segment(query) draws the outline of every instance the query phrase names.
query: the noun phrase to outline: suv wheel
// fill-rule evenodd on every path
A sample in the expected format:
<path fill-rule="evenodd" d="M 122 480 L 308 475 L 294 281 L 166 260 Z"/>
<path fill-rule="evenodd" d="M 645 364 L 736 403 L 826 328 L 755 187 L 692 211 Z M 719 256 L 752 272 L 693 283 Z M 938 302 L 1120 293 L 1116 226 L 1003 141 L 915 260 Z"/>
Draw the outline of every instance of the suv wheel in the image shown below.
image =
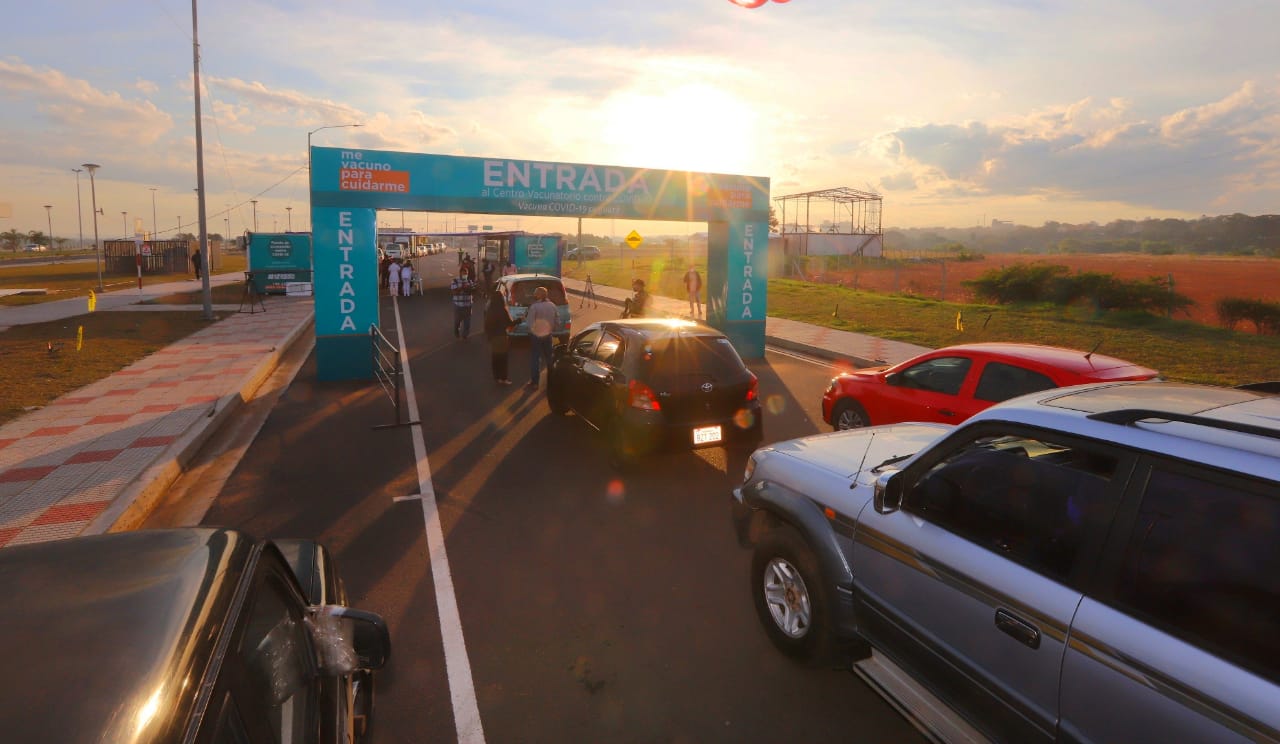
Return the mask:
<path fill-rule="evenodd" d="M 817 664 L 825 663 L 831 655 L 830 606 L 828 595 L 814 555 L 794 528 L 784 526 L 773 530 L 759 543 L 753 556 L 751 576 L 754 602 L 760 621 L 773 644 L 784 653 L 800 661 Z"/>
<path fill-rule="evenodd" d="M 845 399 L 838 402 L 833 409 L 832 416 L 833 429 L 838 431 L 865 427 L 870 425 L 869 418 L 863 408 L 857 401 L 850 399 Z"/>

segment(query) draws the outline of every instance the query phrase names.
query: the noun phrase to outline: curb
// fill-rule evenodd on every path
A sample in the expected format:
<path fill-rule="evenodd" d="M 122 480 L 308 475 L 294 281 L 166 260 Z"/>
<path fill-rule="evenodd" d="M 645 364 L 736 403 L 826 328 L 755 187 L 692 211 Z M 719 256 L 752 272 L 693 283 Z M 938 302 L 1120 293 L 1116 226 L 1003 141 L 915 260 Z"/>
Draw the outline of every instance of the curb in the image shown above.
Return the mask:
<path fill-rule="evenodd" d="M 109 507 L 88 524 L 80 534 L 89 535 L 132 530 L 141 525 L 154 509 L 161 497 L 183 473 L 186 466 L 207 440 L 250 399 L 276 368 L 284 354 L 312 328 L 315 316 L 313 310 L 287 334 L 262 361 L 243 377 L 238 390 L 223 395 L 205 417 L 191 427 L 146 469 L 121 491 Z"/>

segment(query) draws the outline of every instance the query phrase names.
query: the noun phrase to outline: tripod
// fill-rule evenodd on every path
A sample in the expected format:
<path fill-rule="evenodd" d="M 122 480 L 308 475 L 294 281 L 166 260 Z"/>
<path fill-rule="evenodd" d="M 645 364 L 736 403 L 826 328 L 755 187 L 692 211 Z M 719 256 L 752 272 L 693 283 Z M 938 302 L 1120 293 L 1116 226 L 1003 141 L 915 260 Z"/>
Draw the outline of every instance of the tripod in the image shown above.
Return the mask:
<path fill-rule="evenodd" d="M 598 304 L 591 275 L 589 273 L 586 278 L 582 298 L 579 307 L 582 308 L 589 298 L 593 308 L 598 308 Z"/>

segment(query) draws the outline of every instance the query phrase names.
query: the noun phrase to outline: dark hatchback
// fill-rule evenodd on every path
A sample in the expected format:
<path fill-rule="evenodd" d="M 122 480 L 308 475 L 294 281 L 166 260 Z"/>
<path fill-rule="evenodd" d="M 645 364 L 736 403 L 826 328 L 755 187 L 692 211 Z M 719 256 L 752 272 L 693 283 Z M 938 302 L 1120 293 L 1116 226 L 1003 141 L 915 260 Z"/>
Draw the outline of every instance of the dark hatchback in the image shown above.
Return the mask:
<path fill-rule="evenodd" d="M 573 411 L 607 436 L 612 460 L 619 466 L 645 453 L 662 449 L 686 449 L 715 446 L 737 446 L 750 449 L 761 443 L 763 431 L 757 377 L 749 371 L 727 337 L 715 329 L 689 321 L 644 318 L 596 322 L 579 333 L 568 343 L 557 347 L 547 382 L 547 401 L 553 413 L 564 414 Z"/>
<path fill-rule="evenodd" d="M 385 625 L 378 616 L 345 607 L 346 596 L 327 550 L 306 540 L 259 541 L 231 530 L 194 528 L 119 533 L 0 548 L 0 653 L 14 672 L 0 700 L 0 740 L 19 742 L 239 743 L 266 742 L 348 742 L 360 736 L 372 712 L 372 670 L 384 664 L 390 648 Z"/>

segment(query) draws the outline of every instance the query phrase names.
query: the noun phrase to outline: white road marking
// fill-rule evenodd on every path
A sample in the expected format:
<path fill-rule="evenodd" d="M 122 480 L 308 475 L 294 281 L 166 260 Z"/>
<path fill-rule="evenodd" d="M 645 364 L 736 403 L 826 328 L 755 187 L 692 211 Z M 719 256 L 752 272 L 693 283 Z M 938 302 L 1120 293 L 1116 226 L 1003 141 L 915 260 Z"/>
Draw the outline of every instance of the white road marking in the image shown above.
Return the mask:
<path fill-rule="evenodd" d="M 413 497 L 395 497 L 399 499 L 417 498 L 421 500 L 443 644 L 445 662 L 458 742 L 482 744 L 485 740 L 468 656 L 450 569 L 421 426 L 411 426 L 411 430 L 421 495 Z M 409 407 L 410 421 L 421 421 L 417 405 L 397 299 L 393 298 L 400 357 L 404 375 L 406 401 Z"/>

